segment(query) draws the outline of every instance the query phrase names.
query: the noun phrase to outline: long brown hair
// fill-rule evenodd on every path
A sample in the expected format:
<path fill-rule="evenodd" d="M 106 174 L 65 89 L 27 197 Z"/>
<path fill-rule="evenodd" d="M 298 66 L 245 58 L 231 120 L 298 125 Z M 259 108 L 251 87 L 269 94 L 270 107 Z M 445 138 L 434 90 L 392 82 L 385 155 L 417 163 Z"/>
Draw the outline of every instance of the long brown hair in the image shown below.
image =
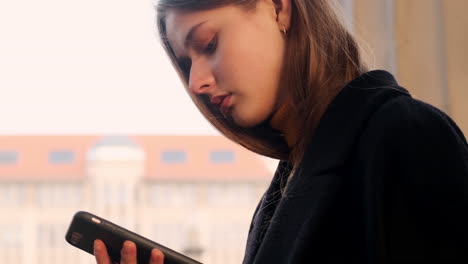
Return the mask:
<path fill-rule="evenodd" d="M 297 134 L 298 142 L 293 148 L 289 147 L 280 132 L 271 128 L 266 121 L 254 127 L 246 128 L 238 126 L 231 120 L 223 116 L 218 109 L 212 106 L 206 96 L 201 96 L 188 92 L 192 99 L 202 113 L 210 123 L 228 138 L 256 153 L 276 159 L 287 160 L 293 165 L 292 172 L 297 167 L 303 156 L 307 146 L 320 119 L 331 101 L 348 82 L 367 71 L 367 65 L 362 59 L 360 49 L 355 39 L 344 26 L 336 12 L 331 0 L 291 0 L 292 9 L 290 29 L 286 36 L 287 40 L 284 61 L 283 73 L 281 77 L 282 87 L 287 87 L 293 107 L 290 114 L 302 121 Z M 165 19 L 167 11 L 172 10 L 197 11 L 213 9 L 229 5 L 234 5 L 249 10 L 255 9 L 257 0 L 159 0 L 157 7 L 157 21 L 159 32 L 163 45 L 179 75 L 188 90 L 188 73 L 178 63 L 174 53 L 166 37 L 166 24 Z"/>

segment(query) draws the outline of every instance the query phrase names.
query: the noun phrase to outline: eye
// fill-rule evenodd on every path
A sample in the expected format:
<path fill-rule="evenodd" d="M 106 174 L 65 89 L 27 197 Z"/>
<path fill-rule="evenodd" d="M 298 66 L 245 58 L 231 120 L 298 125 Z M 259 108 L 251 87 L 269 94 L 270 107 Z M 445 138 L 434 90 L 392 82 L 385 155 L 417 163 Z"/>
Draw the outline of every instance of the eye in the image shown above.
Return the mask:
<path fill-rule="evenodd" d="M 212 54 L 216 49 L 217 43 L 217 37 L 215 37 L 205 46 L 204 51 L 204 52 L 208 54 Z"/>

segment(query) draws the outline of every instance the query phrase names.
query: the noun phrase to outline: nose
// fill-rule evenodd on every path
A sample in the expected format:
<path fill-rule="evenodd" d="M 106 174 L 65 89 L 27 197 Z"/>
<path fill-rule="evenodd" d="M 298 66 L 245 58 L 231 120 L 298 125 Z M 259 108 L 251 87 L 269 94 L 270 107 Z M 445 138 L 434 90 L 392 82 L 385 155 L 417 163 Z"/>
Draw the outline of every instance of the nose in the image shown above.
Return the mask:
<path fill-rule="evenodd" d="M 215 79 L 211 70 L 208 64 L 202 61 L 192 62 L 190 73 L 189 82 L 189 88 L 193 93 L 198 94 L 207 94 L 214 88 L 215 84 Z"/>

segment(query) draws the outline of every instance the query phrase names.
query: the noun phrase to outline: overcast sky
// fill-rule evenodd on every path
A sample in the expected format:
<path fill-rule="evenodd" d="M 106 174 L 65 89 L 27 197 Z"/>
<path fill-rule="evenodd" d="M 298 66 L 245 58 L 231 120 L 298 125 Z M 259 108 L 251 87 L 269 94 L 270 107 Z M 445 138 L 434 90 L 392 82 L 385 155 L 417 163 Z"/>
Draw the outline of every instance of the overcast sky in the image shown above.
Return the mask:
<path fill-rule="evenodd" d="M 0 134 L 206 134 L 218 134 L 203 118 L 188 97 L 164 53 L 155 34 L 155 14 L 151 0 L 83 0 L 79 1 L 61 0 L 23 0 L 19 1 L 0 1 Z"/>

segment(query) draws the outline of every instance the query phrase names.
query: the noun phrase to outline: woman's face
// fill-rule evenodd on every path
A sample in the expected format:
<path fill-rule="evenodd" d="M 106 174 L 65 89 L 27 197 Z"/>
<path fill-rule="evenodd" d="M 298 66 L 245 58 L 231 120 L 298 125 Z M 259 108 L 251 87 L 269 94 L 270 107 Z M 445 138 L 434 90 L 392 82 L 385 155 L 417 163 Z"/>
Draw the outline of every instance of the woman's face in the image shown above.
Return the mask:
<path fill-rule="evenodd" d="M 277 15 L 273 1 L 259 0 L 255 9 L 251 11 L 246 11 L 238 7 L 230 6 L 205 11 L 189 12 L 174 10 L 169 11 L 166 18 L 166 28 L 168 40 L 180 64 L 190 72 L 188 77 L 189 91 L 199 95 L 208 95 L 212 103 L 220 107 L 222 112 L 231 116 L 235 123 L 244 127 L 254 126 L 266 120 L 283 102 L 285 96 L 284 91 L 279 85 L 285 46 L 285 39 L 281 32 L 281 25 L 276 21 Z"/>

